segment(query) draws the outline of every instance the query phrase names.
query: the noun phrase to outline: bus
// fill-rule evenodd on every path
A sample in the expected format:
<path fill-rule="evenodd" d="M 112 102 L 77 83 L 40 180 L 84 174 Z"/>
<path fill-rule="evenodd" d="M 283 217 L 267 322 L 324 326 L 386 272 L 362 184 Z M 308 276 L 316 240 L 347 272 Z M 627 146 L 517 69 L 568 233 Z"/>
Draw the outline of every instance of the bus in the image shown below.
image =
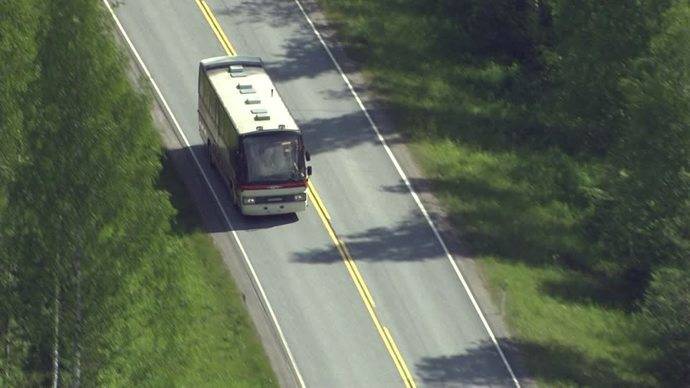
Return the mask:
<path fill-rule="evenodd" d="M 302 134 L 265 70 L 260 57 L 224 56 L 204 59 L 200 62 L 198 81 L 198 110 L 199 132 L 206 145 L 211 166 L 217 169 L 231 192 L 233 202 L 243 215 L 269 215 L 301 212 L 307 208 L 307 181 L 312 172 L 311 166 L 307 166 L 310 157 L 304 145 Z"/>

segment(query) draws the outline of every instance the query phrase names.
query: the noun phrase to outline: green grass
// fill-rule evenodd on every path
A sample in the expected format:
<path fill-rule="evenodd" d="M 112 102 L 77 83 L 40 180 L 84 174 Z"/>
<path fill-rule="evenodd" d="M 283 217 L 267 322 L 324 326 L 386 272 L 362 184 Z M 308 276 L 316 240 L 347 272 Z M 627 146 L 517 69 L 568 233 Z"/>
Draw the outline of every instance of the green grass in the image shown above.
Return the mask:
<path fill-rule="evenodd" d="M 544 386 L 588 386 L 653 385 L 657 383 L 643 368 L 648 353 L 638 341 L 637 317 L 625 296 L 587 265 L 592 251 L 582 233 L 602 169 L 601 162 L 595 159 L 569 156 L 554 147 L 548 131 L 539 129 L 543 116 L 535 102 L 531 85 L 518 63 L 490 48 L 473 46 L 479 37 L 471 35 L 472 25 L 460 33 L 458 26 L 472 20 L 451 20 L 446 14 L 429 11 L 430 3 L 416 0 L 371 1 L 320 0 L 352 58 L 360 62 L 374 89 L 393 110 L 398 129 L 408 137 L 412 152 L 426 173 L 428 182 L 419 187 L 429 187 L 442 202 L 464 244 L 478 261 L 497 303 L 505 302 L 505 315 L 514 337 L 505 340 L 521 350 L 531 376 Z"/>
<path fill-rule="evenodd" d="M 563 287 L 578 282 L 587 283 L 587 279 L 575 271 L 565 270 L 553 265 L 535 267 L 494 258 L 482 257 L 484 269 L 497 294 L 506 293 L 506 317 L 516 336 L 511 339 L 526 355 L 525 360 L 531 373 L 542 386 L 644 386 L 656 384 L 652 376 L 641 371 L 637 366 L 644 362 L 647 351 L 642 345 L 631 339 L 630 335 L 636 331 L 636 321 L 624 311 L 603 307 L 593 302 L 574 301 L 557 294 L 551 294 L 548 290 L 553 287 Z"/>
<path fill-rule="evenodd" d="M 466 242 L 474 252 L 518 258 L 529 263 L 539 263 L 561 259 L 560 255 L 580 253 L 582 242 L 576 231 L 583 210 L 574 205 L 583 199 L 584 193 L 579 192 L 579 182 L 587 179 L 575 164 L 559 153 L 547 152 L 538 154 L 521 151 L 500 151 L 482 150 L 475 147 L 446 140 L 426 140 L 413 142 L 412 150 L 425 170 L 434 190 L 444 202 L 451 217 Z"/>
<path fill-rule="evenodd" d="M 573 258 L 587 254 L 584 241 L 577 231 L 587 210 L 576 206 L 581 200 L 576 189 L 587 176 L 577 176 L 592 166 L 580 166 L 556 153 L 532 153 L 524 151 L 488 151 L 450 141 L 426 140 L 414 142 L 411 148 L 428 174 L 435 192 L 444 204 L 463 242 L 469 247 L 481 264 L 496 300 L 505 299 L 505 315 L 514 334 L 511 340 L 526 355 L 525 360 L 532 376 L 545 386 L 592 386 L 653 384 L 652 378 L 635 367 L 645 361 L 641 356 L 646 352 L 635 340 L 635 316 L 627 312 L 615 289 L 603 283 L 597 276 L 573 269 L 577 263 Z"/>
<path fill-rule="evenodd" d="M 173 233 L 168 250 L 131 278 L 125 288 L 108 306 L 124 312 L 110 324 L 107 332 L 103 334 L 107 349 L 117 349 L 101 355 L 105 361 L 96 378 L 99 385 L 116 386 L 199 386 L 268 387 L 277 386 L 277 382 L 244 307 L 242 299 L 210 238 L 201 231 L 198 215 L 189 200 L 184 187 L 168 164 L 164 163 L 160 185 L 171 193 L 171 201 L 179 212 L 173 222 Z"/>

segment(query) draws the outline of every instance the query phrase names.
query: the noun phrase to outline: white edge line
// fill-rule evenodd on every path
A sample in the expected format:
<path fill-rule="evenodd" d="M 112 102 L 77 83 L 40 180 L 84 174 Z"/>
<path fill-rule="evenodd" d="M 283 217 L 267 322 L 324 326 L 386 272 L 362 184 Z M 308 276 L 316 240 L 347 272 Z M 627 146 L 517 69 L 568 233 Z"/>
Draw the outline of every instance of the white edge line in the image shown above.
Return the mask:
<path fill-rule="evenodd" d="M 250 271 L 254 281 L 258 288 L 262 299 L 268 311 L 277 331 L 301 387 L 306 386 L 285 338 L 282 330 L 278 322 L 275 314 L 258 277 L 236 232 L 216 193 L 211 184 L 188 140 L 175 117 L 168 104 L 139 54 L 109 3 L 108 0 L 103 1 L 117 25 L 120 32 L 125 39 L 130 49 L 135 56 L 139 64 L 149 80 L 173 123 L 176 130 L 183 140 L 195 162 L 197 167 L 208 187 L 224 219 L 231 230 L 234 239 L 240 249 L 244 260 Z"/>
<path fill-rule="evenodd" d="M 466 281 L 460 271 L 438 230 L 398 162 L 363 103 L 328 46 L 310 18 L 299 0 L 295 0 L 300 10 L 338 71 L 362 111 L 400 176 L 409 190 L 415 202 L 421 211 L 448 259 L 470 299 L 473 306 L 497 350 L 516 387 L 520 388 L 520 384 L 513 371 L 493 332 L 488 323 Z"/>

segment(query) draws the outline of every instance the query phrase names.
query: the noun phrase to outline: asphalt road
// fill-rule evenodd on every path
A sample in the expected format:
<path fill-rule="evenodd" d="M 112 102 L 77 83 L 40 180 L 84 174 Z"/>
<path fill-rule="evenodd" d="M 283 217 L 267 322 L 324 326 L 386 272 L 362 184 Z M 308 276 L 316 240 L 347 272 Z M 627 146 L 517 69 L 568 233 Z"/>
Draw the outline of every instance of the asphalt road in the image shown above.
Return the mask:
<path fill-rule="evenodd" d="M 373 298 L 379 320 L 388 328 L 417 386 L 475 385 L 512 386 L 511 378 L 443 250 L 337 70 L 293 1 L 245 0 L 209 0 L 210 7 L 239 54 L 262 56 L 280 93 L 305 133 L 305 141 L 312 154 L 313 181 L 331 216 L 334 227 L 350 251 Z M 196 99 L 197 66 L 200 59 L 225 53 L 194 0 L 127 0 L 116 5 L 115 11 L 206 170 L 260 279 L 307 387 L 403 386 L 402 379 L 338 252 L 313 206 L 297 217 L 258 219 L 243 218 L 232 209 L 229 194 L 216 174 L 208 166 L 197 130 Z M 197 201 L 212 201 L 208 188 L 201 184 L 191 186 Z M 228 231 L 223 222 L 213 223 L 210 232 Z"/>

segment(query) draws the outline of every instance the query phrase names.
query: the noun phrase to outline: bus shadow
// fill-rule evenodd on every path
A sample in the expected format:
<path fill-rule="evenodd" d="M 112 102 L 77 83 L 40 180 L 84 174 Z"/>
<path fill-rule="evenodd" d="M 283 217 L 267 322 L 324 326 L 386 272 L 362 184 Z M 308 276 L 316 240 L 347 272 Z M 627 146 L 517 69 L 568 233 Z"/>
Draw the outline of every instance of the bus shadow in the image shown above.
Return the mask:
<path fill-rule="evenodd" d="M 234 230 L 246 230 L 267 229 L 279 226 L 281 226 L 297 222 L 299 218 L 295 213 L 289 214 L 265 216 L 242 216 L 233 206 L 234 218 L 231 220 Z"/>
<path fill-rule="evenodd" d="M 173 231 L 188 231 L 199 230 L 209 233 L 248 230 L 267 229 L 297 222 L 300 218 L 294 214 L 252 217 L 243 216 L 233 204 L 230 191 L 217 171 L 210 166 L 206 146 L 200 145 L 166 150 L 162 159 L 163 169 L 161 175 L 174 184 L 166 184 L 162 188 L 169 192 L 172 205 L 176 210 L 176 216 L 172 219 Z M 184 228 L 177 227 L 178 224 L 185 224 Z"/>

